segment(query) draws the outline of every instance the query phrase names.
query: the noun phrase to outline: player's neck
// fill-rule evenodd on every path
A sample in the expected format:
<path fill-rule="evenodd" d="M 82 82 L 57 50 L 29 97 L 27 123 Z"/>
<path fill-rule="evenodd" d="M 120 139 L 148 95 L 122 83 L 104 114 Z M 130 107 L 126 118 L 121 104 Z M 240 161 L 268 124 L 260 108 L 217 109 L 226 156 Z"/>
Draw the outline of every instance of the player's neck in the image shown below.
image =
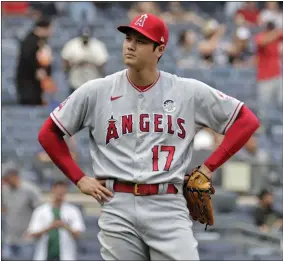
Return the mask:
<path fill-rule="evenodd" d="M 156 81 L 159 76 L 159 72 L 158 72 L 157 68 L 153 69 L 154 70 L 145 69 L 141 70 L 137 70 L 132 68 L 129 68 L 127 73 L 130 80 L 135 86 L 139 86 L 140 87 L 145 86 L 145 87 L 150 85 Z"/>

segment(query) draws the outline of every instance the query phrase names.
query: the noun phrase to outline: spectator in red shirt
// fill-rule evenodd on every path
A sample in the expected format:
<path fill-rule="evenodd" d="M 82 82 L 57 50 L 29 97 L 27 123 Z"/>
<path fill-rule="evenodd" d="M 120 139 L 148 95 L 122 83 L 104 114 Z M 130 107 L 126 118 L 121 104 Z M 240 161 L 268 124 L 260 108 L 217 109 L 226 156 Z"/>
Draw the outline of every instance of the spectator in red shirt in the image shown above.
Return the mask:
<path fill-rule="evenodd" d="M 283 95 L 282 72 L 282 52 L 283 34 L 282 30 L 276 28 L 274 22 L 268 22 L 266 25 L 265 30 L 255 36 L 256 54 L 256 59 L 257 79 L 258 85 L 259 113 L 261 118 L 265 120 L 264 113 L 268 113 L 267 106 L 273 105 L 278 106 L 278 108 L 282 110 L 283 102 Z"/>
<path fill-rule="evenodd" d="M 260 12 L 257 7 L 257 3 L 255 2 L 245 2 L 244 6 L 236 12 L 235 19 L 235 23 L 239 25 L 257 26 L 258 25 Z"/>
<path fill-rule="evenodd" d="M 28 2 L 26 1 L 18 2 L 20 1 L 14 2 L 3 1 L 2 3 L 1 1 L 2 13 L 4 15 L 24 15 L 28 14 Z"/>

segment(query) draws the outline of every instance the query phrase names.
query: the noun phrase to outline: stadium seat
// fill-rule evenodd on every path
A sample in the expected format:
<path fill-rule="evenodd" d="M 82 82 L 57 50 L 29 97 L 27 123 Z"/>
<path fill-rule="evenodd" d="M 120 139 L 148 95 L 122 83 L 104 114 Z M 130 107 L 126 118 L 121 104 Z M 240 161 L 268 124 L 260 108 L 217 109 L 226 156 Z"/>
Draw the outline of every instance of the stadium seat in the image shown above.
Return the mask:
<path fill-rule="evenodd" d="M 98 251 L 97 253 L 85 254 L 86 253 L 79 254 L 79 256 L 77 260 L 83 260 L 81 261 L 85 260 L 98 261 L 102 260 L 101 261 L 103 260 L 100 254 L 99 253 Z"/>
<path fill-rule="evenodd" d="M 212 200 L 213 205 L 216 212 L 223 213 L 231 212 L 235 210 L 236 208 L 236 200 L 237 198 L 236 193 L 230 192 L 231 191 L 226 191 L 219 189 L 217 189 L 215 194 L 213 195 Z"/>
<path fill-rule="evenodd" d="M 221 257 L 222 256 L 213 252 L 209 254 L 210 253 L 206 253 L 206 254 L 200 252 L 199 254 L 200 260 L 213 260 L 217 261 L 215 260 L 219 261 L 224 259 Z"/>
<path fill-rule="evenodd" d="M 200 242 L 199 245 L 199 251 L 205 253 L 213 253 L 218 254 L 218 256 L 226 254 L 236 254 L 242 251 L 241 247 L 237 244 L 234 243 L 221 240 L 217 241 L 210 242 Z"/>
<path fill-rule="evenodd" d="M 92 226 L 90 227 L 96 226 L 97 228 L 98 224 L 98 217 L 92 216 L 84 216 L 84 220 L 87 227 Z"/>
<path fill-rule="evenodd" d="M 282 255 L 281 257 L 278 253 L 278 255 L 267 255 L 255 256 L 255 259 L 253 260 L 261 260 L 276 261 L 282 261 Z"/>
<path fill-rule="evenodd" d="M 244 261 L 249 261 L 253 260 L 251 256 L 247 255 L 242 255 L 238 254 L 236 255 L 225 255 L 223 258 L 223 260 L 229 260 L 233 261 L 238 260 L 242 261 L 246 260 Z"/>
<path fill-rule="evenodd" d="M 264 257 L 271 256 L 275 254 L 276 254 L 277 250 L 273 248 L 264 247 L 266 248 L 258 247 L 253 247 L 248 250 L 248 254 L 251 256 L 259 258 L 260 257 Z"/>
<path fill-rule="evenodd" d="M 79 246 L 79 250 L 78 250 L 80 253 L 95 254 L 99 253 L 100 247 L 98 240 L 97 240 L 81 239 L 83 240 L 79 240 L 78 245 Z M 95 233 L 95 231 L 92 232 Z"/>

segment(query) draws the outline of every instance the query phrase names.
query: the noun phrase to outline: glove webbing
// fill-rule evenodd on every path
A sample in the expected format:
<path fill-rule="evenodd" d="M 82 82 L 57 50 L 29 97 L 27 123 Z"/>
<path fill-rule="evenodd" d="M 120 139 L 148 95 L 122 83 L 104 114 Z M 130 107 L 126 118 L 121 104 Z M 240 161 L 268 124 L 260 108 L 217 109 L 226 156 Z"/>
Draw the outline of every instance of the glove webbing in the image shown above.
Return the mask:
<path fill-rule="evenodd" d="M 199 194 L 201 202 L 202 202 L 204 212 L 201 212 L 201 214 L 204 214 L 205 211 L 205 216 L 207 216 L 207 210 L 206 206 L 203 201 L 203 194 L 198 190 L 195 191 Z M 197 171 L 203 175 L 210 181 L 210 177 L 209 179 L 203 172 L 199 171 L 200 166 L 198 166 Z M 204 192 L 211 193 L 211 189 L 207 189 L 209 190 L 204 190 L 201 192 Z M 208 222 L 205 227 L 205 231 L 207 230 Z"/>
<path fill-rule="evenodd" d="M 193 192 L 197 192 L 200 200 L 201 200 L 201 201 L 203 208 L 202 210 L 197 204 L 197 206 L 201 215 L 203 216 L 207 216 L 207 209 L 205 203 L 204 205 L 203 197 L 203 193 L 205 192 L 210 193 L 211 191 L 211 189 L 199 191 L 201 190 L 194 188 L 186 188 L 189 190 Z M 208 223 L 206 223 L 205 230 L 206 232 L 208 225 Z"/>

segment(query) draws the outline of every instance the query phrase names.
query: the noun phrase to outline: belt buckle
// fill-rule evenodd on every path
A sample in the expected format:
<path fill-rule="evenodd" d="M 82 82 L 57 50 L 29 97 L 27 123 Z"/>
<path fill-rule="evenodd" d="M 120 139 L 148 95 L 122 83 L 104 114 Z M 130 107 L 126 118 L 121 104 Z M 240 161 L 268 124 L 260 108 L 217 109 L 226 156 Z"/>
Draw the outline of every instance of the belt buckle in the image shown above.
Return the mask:
<path fill-rule="evenodd" d="M 135 184 L 134 187 L 134 195 L 139 196 L 137 195 L 142 195 L 138 192 L 138 188 L 139 184 Z"/>

